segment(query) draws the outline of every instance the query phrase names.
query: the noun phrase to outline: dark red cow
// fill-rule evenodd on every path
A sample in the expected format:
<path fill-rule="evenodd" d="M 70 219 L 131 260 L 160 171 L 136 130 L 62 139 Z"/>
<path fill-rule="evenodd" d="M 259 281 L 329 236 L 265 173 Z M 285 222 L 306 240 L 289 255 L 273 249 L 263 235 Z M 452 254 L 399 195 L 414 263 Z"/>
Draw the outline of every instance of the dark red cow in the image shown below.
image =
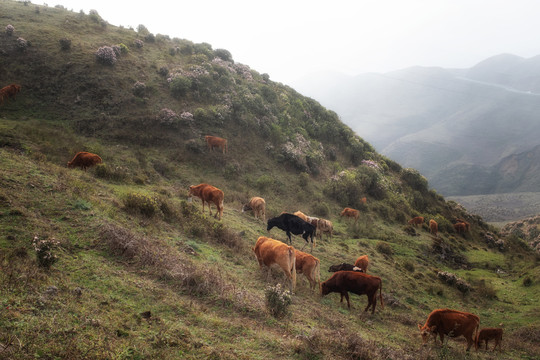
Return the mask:
<path fill-rule="evenodd" d="M 495 340 L 495 344 L 493 348 L 493 352 L 499 345 L 499 350 L 501 350 L 501 345 L 503 332 L 503 328 L 481 328 L 476 338 L 475 344 L 476 352 L 478 349 L 478 347 L 482 345 L 482 341 L 485 341 L 486 350 L 488 350 L 488 340 Z"/>
<path fill-rule="evenodd" d="M 430 313 L 426 322 L 424 325 L 418 324 L 419 329 L 423 340 L 423 344 L 426 345 L 429 338 L 432 335 L 436 342 L 437 333 L 440 337 L 441 343 L 444 343 L 444 335 L 448 335 L 450 337 L 464 336 L 467 341 L 467 352 L 474 342 L 476 337 L 474 333 L 478 331 L 479 323 L 480 322 L 479 317 L 473 314 L 450 309 L 436 309 Z"/>
<path fill-rule="evenodd" d="M 17 84 L 11 84 L 0 89 L 0 105 L 3 104 L 4 100 L 10 99 L 14 99 L 17 93 L 21 90 L 21 86 Z"/>
<path fill-rule="evenodd" d="M 321 284 L 321 295 L 323 296 L 333 292 L 341 293 L 341 298 L 340 302 L 343 302 L 343 297 L 345 297 L 347 301 L 348 307 L 350 310 L 349 292 L 359 295 L 365 294 L 368 298 L 368 304 L 364 311 L 368 311 L 371 306 L 373 315 L 376 307 L 377 297 L 377 290 L 379 290 L 379 296 L 382 309 L 384 305 L 382 297 L 382 282 L 381 278 L 354 271 L 339 271 L 335 273 L 327 280 Z"/>
<path fill-rule="evenodd" d="M 88 168 L 96 165 L 102 163 L 101 157 L 95 154 L 87 152 L 78 152 L 71 161 L 68 162 L 67 165 L 70 168 L 75 167 L 79 167 L 85 170 Z"/>

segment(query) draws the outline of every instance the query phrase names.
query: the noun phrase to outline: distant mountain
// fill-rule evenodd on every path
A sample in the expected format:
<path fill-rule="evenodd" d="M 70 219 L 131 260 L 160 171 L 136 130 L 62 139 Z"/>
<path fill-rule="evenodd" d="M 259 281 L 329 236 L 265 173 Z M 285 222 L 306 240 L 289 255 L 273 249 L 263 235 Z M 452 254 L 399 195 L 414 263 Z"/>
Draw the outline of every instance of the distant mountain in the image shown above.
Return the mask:
<path fill-rule="evenodd" d="M 527 59 L 506 53 L 485 60 L 469 69 L 448 69 L 433 67 L 414 67 L 383 74 L 365 74 L 354 77 L 339 76 L 340 82 L 313 84 L 317 81 L 311 77 L 309 86 L 304 86 L 306 80 L 299 80 L 294 86 L 301 92 L 313 97 L 329 108 L 337 112 L 343 120 L 380 152 L 405 166 L 419 169 L 430 180 L 430 185 L 445 195 L 464 195 L 494 193 L 504 189 L 508 191 L 540 191 L 540 183 L 534 180 L 540 176 L 538 167 L 521 160 L 516 172 L 508 171 L 510 159 L 520 159 L 527 154 L 535 153 L 540 140 L 540 56 Z"/>

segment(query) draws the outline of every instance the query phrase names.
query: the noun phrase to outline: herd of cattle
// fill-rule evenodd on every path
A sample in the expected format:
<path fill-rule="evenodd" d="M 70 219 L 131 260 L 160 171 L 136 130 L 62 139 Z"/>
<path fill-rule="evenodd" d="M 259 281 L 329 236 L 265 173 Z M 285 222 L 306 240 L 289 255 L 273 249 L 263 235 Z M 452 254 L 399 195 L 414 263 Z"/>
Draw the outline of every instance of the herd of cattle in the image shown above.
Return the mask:
<path fill-rule="evenodd" d="M 367 312 L 370 308 L 374 314 L 377 302 L 377 291 L 382 308 L 384 308 L 382 293 L 382 278 L 367 274 L 369 260 L 367 255 L 359 256 L 354 264 L 343 263 L 330 266 L 328 271 L 334 273 L 329 279 L 321 283 L 320 278 L 320 260 L 312 255 L 296 249 L 292 245 L 291 234 L 302 236 L 307 243 L 311 242 L 311 253 L 315 244 L 314 236 L 318 236 L 321 241 L 324 234 L 331 239 L 333 232 L 333 224 L 329 220 L 308 216 L 297 210 L 294 214 L 284 213 L 267 221 L 267 232 L 276 227 L 286 232 L 290 245 L 268 237 L 260 236 L 253 249 L 260 268 L 267 267 L 267 277 L 273 264 L 280 267 L 289 281 L 291 291 L 295 290 L 297 273 L 306 277 L 312 290 L 320 289 L 321 296 L 338 292 L 341 296 L 340 303 L 344 297 L 350 310 L 349 292 L 368 296 L 368 303 L 364 311 Z M 477 315 L 450 309 L 437 309 L 430 313 L 424 326 L 417 324 L 425 346 L 430 336 L 436 340 L 438 334 L 442 343 L 445 335 L 452 337 L 464 336 L 467 342 L 467 352 L 474 342 L 476 349 L 485 341 L 486 351 L 489 339 L 495 341 L 494 351 L 498 345 L 501 350 L 502 328 L 485 328 L 478 331 L 480 320 Z M 215 218 L 222 219 L 224 207 L 224 195 L 223 191 L 209 184 L 203 183 L 189 187 L 188 196 L 190 202 L 193 196 L 201 198 L 203 210 L 206 202 L 212 216 L 211 204 L 215 204 L 216 210 Z M 79 167 L 84 170 L 101 163 L 101 156 L 88 152 L 79 152 L 67 163 L 68 167 Z M 260 197 L 253 197 L 247 204 L 243 205 L 242 212 L 252 211 L 255 218 L 266 222 L 266 201 Z M 13 99 L 21 89 L 20 85 L 12 84 L 0 89 L 0 106 L 5 100 Z M 217 147 L 227 153 L 227 140 L 214 136 L 205 136 L 205 140 L 210 151 Z M 339 216 L 354 219 L 355 224 L 361 215 L 358 210 L 346 207 Z M 457 233 L 464 233 L 470 230 L 470 224 L 459 218 L 453 225 Z M 437 237 L 438 223 L 432 218 L 429 222 L 429 232 Z M 408 223 L 416 227 L 424 223 L 424 217 L 418 216 L 411 219 Z M 362 198 L 362 202 L 366 203 L 366 198 Z"/>

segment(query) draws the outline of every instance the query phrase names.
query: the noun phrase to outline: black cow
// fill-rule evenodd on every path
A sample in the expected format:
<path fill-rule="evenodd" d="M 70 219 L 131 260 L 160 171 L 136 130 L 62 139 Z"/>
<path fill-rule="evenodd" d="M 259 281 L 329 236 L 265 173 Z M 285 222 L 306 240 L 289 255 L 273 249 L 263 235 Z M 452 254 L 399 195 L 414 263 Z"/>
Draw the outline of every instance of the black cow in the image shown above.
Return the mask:
<path fill-rule="evenodd" d="M 297 216 L 292 214 L 284 213 L 279 216 L 269 219 L 267 223 L 267 231 L 270 231 L 273 227 L 277 227 L 282 230 L 285 231 L 289 239 L 290 244 L 292 245 L 291 233 L 295 235 L 302 235 L 307 244 L 309 242 L 308 238 L 311 238 L 311 252 L 313 251 L 314 239 L 314 235 L 317 228 L 309 223 L 308 223 Z M 302 248 L 302 251 L 305 246 Z"/>
<path fill-rule="evenodd" d="M 335 265 L 331 265 L 328 271 L 328 272 L 347 271 L 351 271 L 364 272 L 364 270 L 352 264 L 343 263 L 341 264 Z"/>
<path fill-rule="evenodd" d="M 323 296 L 333 292 L 340 293 L 342 303 L 344 296 L 347 301 L 348 308 L 350 309 L 349 292 L 359 295 L 367 294 L 368 300 L 368 304 L 364 311 L 368 311 L 371 306 L 374 314 L 377 300 L 377 290 L 379 290 L 379 296 L 381 304 L 381 308 L 384 308 L 382 296 L 382 282 L 381 278 L 354 271 L 338 271 L 332 275 L 329 279 L 321 284 L 321 295 Z"/>

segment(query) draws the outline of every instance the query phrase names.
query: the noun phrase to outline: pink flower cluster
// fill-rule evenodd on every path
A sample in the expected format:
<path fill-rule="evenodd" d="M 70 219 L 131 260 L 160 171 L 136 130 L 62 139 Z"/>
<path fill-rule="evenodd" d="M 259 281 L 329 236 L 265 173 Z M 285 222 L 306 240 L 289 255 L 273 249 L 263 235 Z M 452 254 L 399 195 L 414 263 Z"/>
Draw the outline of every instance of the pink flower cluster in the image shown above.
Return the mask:
<path fill-rule="evenodd" d="M 5 29 L 6 34 L 9 36 L 11 36 L 13 33 L 15 29 L 13 26 L 14 25 L 8 24 Z"/>
<path fill-rule="evenodd" d="M 362 159 L 361 164 L 372 168 L 379 169 L 380 169 L 380 167 L 377 162 L 376 162 L 372 160 L 363 160 Z"/>

